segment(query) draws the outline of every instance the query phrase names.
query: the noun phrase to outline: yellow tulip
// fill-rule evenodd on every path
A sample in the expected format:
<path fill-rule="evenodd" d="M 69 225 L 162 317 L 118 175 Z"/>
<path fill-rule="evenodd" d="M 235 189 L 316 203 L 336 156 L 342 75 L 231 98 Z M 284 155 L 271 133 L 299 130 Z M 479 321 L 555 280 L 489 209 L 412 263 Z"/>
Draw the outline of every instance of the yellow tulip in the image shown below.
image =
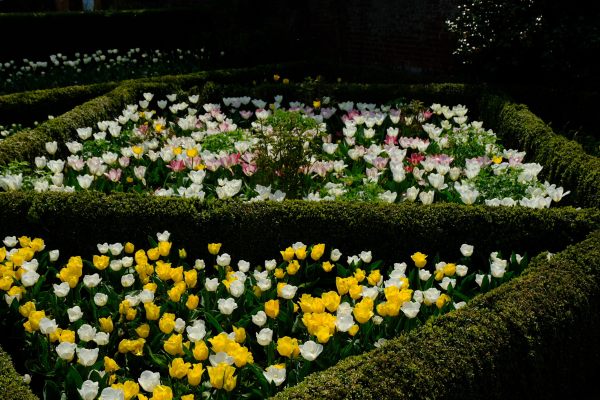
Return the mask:
<path fill-rule="evenodd" d="M 19 312 L 23 317 L 28 318 L 31 312 L 36 311 L 36 307 L 34 303 L 32 301 L 28 301 L 28 302 L 19 307 Z"/>
<path fill-rule="evenodd" d="M 208 366 L 207 368 L 212 388 L 220 389 L 224 389 L 227 391 L 232 391 L 235 387 L 237 382 L 237 378 L 238 377 L 234 376 L 235 371 L 235 367 L 233 367 L 224 363 L 220 363 L 215 367 Z"/>
<path fill-rule="evenodd" d="M 299 260 L 292 260 L 288 265 L 286 268 L 286 272 L 290 275 L 295 275 L 298 271 L 300 269 L 300 265 L 298 261 Z"/>
<path fill-rule="evenodd" d="M 277 342 L 277 350 L 280 355 L 286 357 L 290 358 L 299 356 L 300 351 L 297 339 L 288 336 L 284 336 L 286 337 L 279 338 Z"/>
<path fill-rule="evenodd" d="M 275 319 L 279 314 L 280 307 L 279 302 L 279 300 L 275 299 L 277 300 L 270 300 L 265 303 L 265 313 L 266 313 L 268 317 Z"/>
<path fill-rule="evenodd" d="M 205 342 L 201 340 L 195 343 L 194 348 L 192 353 L 194 357 L 197 361 L 203 361 L 207 359 L 209 354 L 209 351 L 207 346 Z"/>
<path fill-rule="evenodd" d="M 209 243 L 208 245 L 208 249 L 209 253 L 213 255 L 217 255 L 219 252 L 222 245 L 221 243 Z"/>
<path fill-rule="evenodd" d="M 186 302 L 186 306 L 189 310 L 193 310 L 197 308 L 199 304 L 199 297 L 196 295 L 189 295 Z"/>
<path fill-rule="evenodd" d="M 296 256 L 299 260 L 303 260 L 306 258 L 307 254 L 306 250 L 306 246 L 302 246 L 295 250 L 295 254 Z"/>
<path fill-rule="evenodd" d="M 113 320 L 109 317 L 105 317 L 107 318 L 99 318 L 100 330 L 103 332 L 110 333 L 113 331 L 114 327 Z"/>
<path fill-rule="evenodd" d="M 328 261 L 326 261 L 322 263 L 322 267 L 325 272 L 330 272 L 333 268 L 334 266 L 335 265 Z"/>
<path fill-rule="evenodd" d="M 373 286 L 374 286 L 379 282 L 381 278 L 381 274 L 379 270 L 378 269 L 371 271 L 371 272 L 367 278 L 368 283 Z"/>
<path fill-rule="evenodd" d="M 172 400 L 173 398 L 173 394 L 172 390 L 169 386 L 159 385 L 155 387 L 153 391 L 153 395 L 150 400 Z"/>
<path fill-rule="evenodd" d="M 31 243 L 31 238 L 26 236 L 20 236 L 22 237 L 18 238 L 20 246 L 23 247 L 29 247 Z"/>
<path fill-rule="evenodd" d="M 181 358 L 175 358 L 169 366 L 169 375 L 174 378 L 181 379 L 187 376 L 188 372 L 191 368 L 191 365 L 188 361 L 187 363 Z"/>
<path fill-rule="evenodd" d="M 147 256 L 149 260 L 154 261 L 158 260 L 160 256 L 160 252 L 158 248 L 152 248 L 147 251 Z"/>
<path fill-rule="evenodd" d="M 181 334 L 173 334 L 164 342 L 163 346 L 164 350 L 171 355 L 175 356 L 176 355 L 183 355 L 184 353 L 183 349 L 182 336 Z"/>
<path fill-rule="evenodd" d="M 172 243 L 170 242 L 165 242 L 163 241 L 158 243 L 158 250 L 160 255 L 164 257 L 167 257 L 169 254 L 171 249 Z"/>
<path fill-rule="evenodd" d="M 238 343 L 242 343 L 245 341 L 246 337 L 246 332 L 244 328 L 243 327 L 239 327 L 233 326 L 233 331 L 235 334 L 235 341 Z"/>
<path fill-rule="evenodd" d="M 141 325 L 135 329 L 136 334 L 141 338 L 147 338 L 149 335 L 150 330 L 150 326 L 147 324 L 143 324 Z"/>
<path fill-rule="evenodd" d="M 448 263 L 450 264 L 446 264 L 443 269 L 444 275 L 449 276 L 447 277 L 453 276 L 456 272 L 456 265 L 453 263 Z"/>
<path fill-rule="evenodd" d="M 159 324 L 159 328 L 162 332 L 166 334 L 170 334 L 174 329 L 175 325 L 175 314 L 169 313 L 165 313 L 160 319 Z"/>
<path fill-rule="evenodd" d="M 188 288 L 194 288 L 197 284 L 197 271 L 195 270 L 184 271 L 184 279 L 186 284 Z"/>
<path fill-rule="evenodd" d="M 62 330 L 62 331 L 60 334 L 60 339 L 59 337 L 60 342 L 64 342 L 75 343 L 75 332 L 71 330 Z"/>
<path fill-rule="evenodd" d="M 295 253 L 294 249 L 291 247 L 289 247 L 284 250 L 285 251 L 280 251 L 281 254 L 283 259 L 287 262 L 291 261 L 294 257 Z"/>
<path fill-rule="evenodd" d="M 129 400 L 138 395 L 140 390 L 139 389 L 139 385 L 135 382 L 129 380 L 123 383 L 123 389 L 125 397 L 125 400 Z"/>
<path fill-rule="evenodd" d="M 93 258 L 93 266 L 99 270 L 103 270 L 107 268 L 110 262 L 110 258 L 108 256 L 102 255 L 94 255 Z"/>
<path fill-rule="evenodd" d="M 104 360 L 104 368 L 105 372 L 110 373 L 114 372 L 120 369 L 118 365 L 115 360 L 105 355 Z"/>
<path fill-rule="evenodd" d="M 338 294 L 338 293 L 334 291 L 330 291 L 330 292 L 323 293 L 321 297 L 324 305 L 330 313 L 331 312 L 335 312 L 340 304 L 341 298 Z"/>
<path fill-rule="evenodd" d="M 160 316 L 160 307 L 155 304 L 152 302 L 148 303 L 144 303 L 144 306 L 146 314 L 146 319 L 150 321 L 157 320 Z M 169 333 L 173 330 L 171 328 L 171 331 L 167 332 L 163 332 L 165 333 Z"/>
<path fill-rule="evenodd" d="M 415 252 L 411 257 L 411 258 L 414 262 L 417 268 L 422 268 L 426 265 L 427 261 L 427 259 L 426 261 L 427 255 L 424 254 L 419 252 Z"/>
<path fill-rule="evenodd" d="M 125 253 L 132 254 L 134 252 L 135 248 L 135 247 L 132 242 L 127 242 L 126 244 L 125 242 L 124 249 Z"/>
<path fill-rule="evenodd" d="M 190 369 L 189 369 L 187 374 L 188 384 L 192 386 L 197 386 L 201 383 L 201 378 L 204 372 L 204 369 L 202 364 L 194 364 L 194 366 Z M 185 397 L 183 395 L 182 399 Z"/>
<path fill-rule="evenodd" d="M 325 250 L 325 244 L 321 243 L 313 246 L 311 252 L 311 258 L 315 261 L 319 260 L 323 255 Z"/>

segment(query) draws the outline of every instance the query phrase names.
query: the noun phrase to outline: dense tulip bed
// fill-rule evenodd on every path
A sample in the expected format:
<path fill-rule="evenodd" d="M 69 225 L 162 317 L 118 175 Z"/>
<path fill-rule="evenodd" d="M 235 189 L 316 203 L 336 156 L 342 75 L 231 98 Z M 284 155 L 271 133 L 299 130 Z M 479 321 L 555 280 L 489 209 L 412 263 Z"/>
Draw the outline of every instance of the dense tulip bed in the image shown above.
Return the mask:
<path fill-rule="evenodd" d="M 220 243 L 207 244 L 211 259 L 188 260 L 186 249 L 177 248 L 166 231 L 152 239 L 150 248 L 139 248 L 130 243 L 98 244 L 98 254 L 88 260 L 47 249 L 42 238 L 6 237 L 0 250 L 0 289 L 5 301 L 0 308 L 7 319 L 22 326 L 26 345 L 24 352 L 33 362 L 26 363 L 34 380 L 44 380 L 47 396 L 65 392 L 69 398 L 96 399 L 188 399 L 242 397 L 265 398 L 283 387 L 300 382 L 307 374 L 334 364 L 342 358 L 381 346 L 386 339 L 419 325 L 428 319 L 461 307 L 476 294 L 490 289 L 520 273 L 527 263 L 527 258 L 516 254 L 506 258 L 497 253 L 490 254 L 488 265 L 471 265 L 472 246 L 463 243 L 453 260 L 443 261 L 416 251 L 409 260 L 388 265 L 373 260 L 371 252 L 363 250 L 355 255 L 344 255 L 324 244 L 307 245 L 296 243 L 278 252 L 278 256 L 259 265 L 232 258 Z"/>
<path fill-rule="evenodd" d="M 280 95 L 271 103 L 248 97 L 224 98 L 222 104 L 198 104 L 199 96 L 179 97 L 174 93 L 161 100 L 147 92 L 138 104 L 130 104 L 113 120 L 98 122 L 96 126 L 77 128 L 77 139 L 60 146 L 55 142 L 46 143 L 47 154 L 36 158 L 35 165 L 12 164 L 0 171 L 0 187 L 5 190 L 65 191 L 92 190 L 107 192 L 142 192 L 156 195 L 222 199 L 233 198 L 249 201 L 301 198 L 314 201 L 335 199 L 395 202 L 418 202 L 429 204 L 435 201 L 544 208 L 568 195 L 561 187 L 538 180 L 542 165 L 524 162 L 525 153 L 503 148 L 492 131 L 484 129 L 482 122 L 469 120 L 466 106 L 449 107 L 436 104 L 426 107 L 417 101 L 382 105 L 348 102 L 332 103 L 327 97 L 308 106 L 298 102 L 285 103 Z"/>

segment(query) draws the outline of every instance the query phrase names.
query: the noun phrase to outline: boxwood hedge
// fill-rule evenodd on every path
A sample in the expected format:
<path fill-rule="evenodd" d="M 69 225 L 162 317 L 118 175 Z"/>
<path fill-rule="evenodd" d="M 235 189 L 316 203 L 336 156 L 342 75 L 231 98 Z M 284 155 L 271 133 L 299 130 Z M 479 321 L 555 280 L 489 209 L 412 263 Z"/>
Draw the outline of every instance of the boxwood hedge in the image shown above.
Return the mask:
<path fill-rule="evenodd" d="M 147 236 L 166 229 L 193 255 L 206 257 L 206 243 L 224 242 L 224 252 L 261 263 L 265 257 L 276 257 L 279 250 L 297 241 L 308 243 L 323 243 L 340 248 L 346 255 L 363 250 L 374 250 L 374 256 L 392 262 L 405 261 L 414 250 L 430 253 L 439 252 L 442 256 L 455 257 L 462 242 L 469 242 L 477 247 L 477 254 L 485 259 L 491 251 L 501 250 L 534 253 L 545 249 L 556 251 L 581 240 L 590 232 L 600 227 L 600 209 L 575 210 L 571 207 L 537 210 L 515 207 L 466 206 L 454 204 L 435 204 L 428 206 L 412 204 L 377 204 L 373 203 L 288 201 L 282 202 L 244 203 L 237 201 L 217 201 L 203 203 L 196 199 L 165 198 L 146 195 L 117 194 L 109 195 L 86 192 L 73 194 L 53 193 L 0 193 L 0 236 L 27 234 L 46 238 L 49 246 L 87 255 L 94 252 L 96 243 L 129 241 L 147 246 Z"/>

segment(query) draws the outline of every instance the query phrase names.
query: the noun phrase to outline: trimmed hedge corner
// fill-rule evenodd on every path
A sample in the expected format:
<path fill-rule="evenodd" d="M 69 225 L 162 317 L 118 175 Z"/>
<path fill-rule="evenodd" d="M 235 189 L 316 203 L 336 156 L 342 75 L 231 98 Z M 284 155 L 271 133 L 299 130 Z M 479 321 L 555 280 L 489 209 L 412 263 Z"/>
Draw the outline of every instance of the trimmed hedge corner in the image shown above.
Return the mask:
<path fill-rule="evenodd" d="M 14 368 L 10 356 L 0 347 L 0 392 L 2 400 L 38 400 L 38 397 L 33 394 L 27 385 L 23 383 L 22 376 L 17 373 Z"/>
<path fill-rule="evenodd" d="M 525 275 L 473 300 L 466 308 L 439 318 L 422 327 L 389 342 L 381 348 L 363 355 L 346 359 L 326 371 L 309 376 L 304 382 L 277 395 L 274 399 L 391 399 L 408 398 L 437 399 L 578 398 L 592 389 L 600 347 L 597 331 L 600 326 L 600 315 L 596 312 L 600 304 L 600 232 L 596 231 L 582 242 L 569 247 L 549 261 L 539 257 L 534 260 Z"/>
<path fill-rule="evenodd" d="M 529 161 L 538 163 L 544 166 L 543 174 L 546 179 L 571 191 L 569 197 L 577 201 L 566 200 L 571 203 L 586 207 L 600 207 L 600 158 L 588 155 L 579 144 L 553 132 L 551 128 L 529 110 L 525 105 L 512 103 L 507 97 L 500 95 L 487 95 L 482 97 L 481 111 L 483 119 L 501 136 L 504 146 L 517 148 L 527 152 L 527 157 Z"/>
<path fill-rule="evenodd" d="M 115 88 L 119 84 L 115 83 L 103 83 L 91 85 L 83 86 L 82 85 L 66 87 L 9 94 L 0 96 L 0 120 L 3 124 L 12 123 L 32 124 L 35 121 L 42 121 L 47 120 L 48 116 L 52 115 L 56 116 L 64 113 L 76 106 L 105 93 Z"/>

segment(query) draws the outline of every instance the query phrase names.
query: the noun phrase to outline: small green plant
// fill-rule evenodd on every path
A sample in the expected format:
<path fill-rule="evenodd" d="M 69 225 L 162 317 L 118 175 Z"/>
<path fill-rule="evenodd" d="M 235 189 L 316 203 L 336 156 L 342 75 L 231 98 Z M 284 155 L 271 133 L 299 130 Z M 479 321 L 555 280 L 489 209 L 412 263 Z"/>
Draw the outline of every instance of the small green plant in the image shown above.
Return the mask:
<path fill-rule="evenodd" d="M 257 149 L 257 163 L 258 169 L 265 183 L 269 185 L 276 180 L 288 198 L 298 198 L 301 194 L 301 187 L 303 176 L 300 172 L 303 168 L 308 168 L 311 159 L 319 150 L 320 141 L 314 140 L 325 132 L 315 120 L 298 112 L 292 112 L 277 110 L 258 124 L 257 135 L 260 139 Z"/>

